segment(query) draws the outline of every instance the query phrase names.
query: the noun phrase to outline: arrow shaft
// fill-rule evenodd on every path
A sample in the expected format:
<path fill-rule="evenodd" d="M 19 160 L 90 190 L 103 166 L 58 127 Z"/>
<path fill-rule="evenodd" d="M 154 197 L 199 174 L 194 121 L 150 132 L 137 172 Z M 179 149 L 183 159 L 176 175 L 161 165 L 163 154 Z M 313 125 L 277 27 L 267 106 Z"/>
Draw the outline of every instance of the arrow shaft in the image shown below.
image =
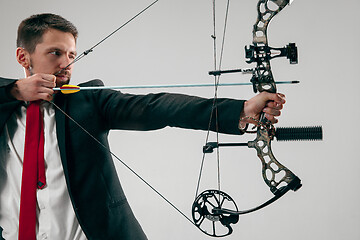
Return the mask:
<path fill-rule="evenodd" d="M 82 87 L 78 87 L 78 90 L 85 90 L 116 89 L 146 89 L 167 88 L 178 88 L 199 87 L 211 87 L 215 85 L 213 84 L 177 84 L 173 85 L 144 85 L 124 86 L 100 86 Z M 220 83 L 222 84 L 218 84 L 218 86 L 241 86 L 252 85 L 252 83 Z M 279 81 L 275 83 L 278 84 L 296 84 L 300 82 L 296 81 Z M 62 88 L 58 87 L 57 88 L 53 88 L 53 90 L 74 90 L 73 88 L 69 88 L 63 87 Z"/>

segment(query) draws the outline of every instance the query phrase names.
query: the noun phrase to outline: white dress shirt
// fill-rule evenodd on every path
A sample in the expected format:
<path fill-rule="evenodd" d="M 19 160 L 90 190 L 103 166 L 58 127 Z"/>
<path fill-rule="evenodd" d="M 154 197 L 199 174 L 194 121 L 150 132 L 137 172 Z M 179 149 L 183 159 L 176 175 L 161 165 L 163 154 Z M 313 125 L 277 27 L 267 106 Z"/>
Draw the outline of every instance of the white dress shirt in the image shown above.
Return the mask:
<path fill-rule="evenodd" d="M 55 115 L 55 111 L 52 105 L 47 102 L 43 102 L 40 107 L 44 117 L 44 122 L 45 144 L 44 148 L 45 154 L 45 164 L 47 185 L 42 189 L 37 191 L 37 218 L 36 231 L 37 239 L 64 240 L 64 239 L 75 240 L 87 240 L 78 222 L 73 209 L 67 188 L 57 140 Z M 3 133 L 0 137 L 0 225 L 3 229 L 3 237 L 7 240 L 16 240 L 18 236 L 22 170 L 24 151 L 26 116 L 26 107 L 22 105 L 11 117 L 7 122 Z"/>

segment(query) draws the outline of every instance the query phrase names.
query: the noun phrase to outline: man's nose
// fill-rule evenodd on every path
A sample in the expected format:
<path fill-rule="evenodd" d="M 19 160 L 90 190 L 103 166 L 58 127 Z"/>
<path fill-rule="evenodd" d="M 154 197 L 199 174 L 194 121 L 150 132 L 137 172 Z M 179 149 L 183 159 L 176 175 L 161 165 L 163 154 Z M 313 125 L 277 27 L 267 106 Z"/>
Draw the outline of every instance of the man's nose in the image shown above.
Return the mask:
<path fill-rule="evenodd" d="M 68 56 L 64 55 L 64 56 L 61 61 L 61 66 L 60 64 L 61 69 L 67 70 L 71 70 L 73 61 L 73 59 Z"/>

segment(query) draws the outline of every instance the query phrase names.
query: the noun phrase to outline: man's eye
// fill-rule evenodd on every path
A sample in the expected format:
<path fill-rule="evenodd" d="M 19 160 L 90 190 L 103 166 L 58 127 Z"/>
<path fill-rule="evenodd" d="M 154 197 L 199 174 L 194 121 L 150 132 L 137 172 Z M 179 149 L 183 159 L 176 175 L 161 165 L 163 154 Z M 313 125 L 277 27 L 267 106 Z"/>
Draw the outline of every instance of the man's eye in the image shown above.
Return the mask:
<path fill-rule="evenodd" d="M 56 56 L 60 56 L 62 54 L 58 51 L 53 51 L 49 53 Z"/>

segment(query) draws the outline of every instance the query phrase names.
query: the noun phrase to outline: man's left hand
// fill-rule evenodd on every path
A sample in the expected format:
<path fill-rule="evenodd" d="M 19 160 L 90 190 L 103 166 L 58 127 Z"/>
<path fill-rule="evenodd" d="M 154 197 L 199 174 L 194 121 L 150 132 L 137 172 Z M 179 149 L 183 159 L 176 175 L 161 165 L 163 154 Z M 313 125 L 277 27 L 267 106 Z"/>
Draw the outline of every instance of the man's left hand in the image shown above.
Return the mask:
<path fill-rule="evenodd" d="M 270 93 L 265 91 L 260 93 L 254 97 L 248 100 L 244 104 L 244 108 L 240 118 L 246 117 L 250 117 L 259 120 L 261 113 L 264 112 L 266 118 L 274 124 L 278 122 L 277 117 L 281 115 L 281 111 L 285 102 L 285 95 L 280 93 Z"/>

